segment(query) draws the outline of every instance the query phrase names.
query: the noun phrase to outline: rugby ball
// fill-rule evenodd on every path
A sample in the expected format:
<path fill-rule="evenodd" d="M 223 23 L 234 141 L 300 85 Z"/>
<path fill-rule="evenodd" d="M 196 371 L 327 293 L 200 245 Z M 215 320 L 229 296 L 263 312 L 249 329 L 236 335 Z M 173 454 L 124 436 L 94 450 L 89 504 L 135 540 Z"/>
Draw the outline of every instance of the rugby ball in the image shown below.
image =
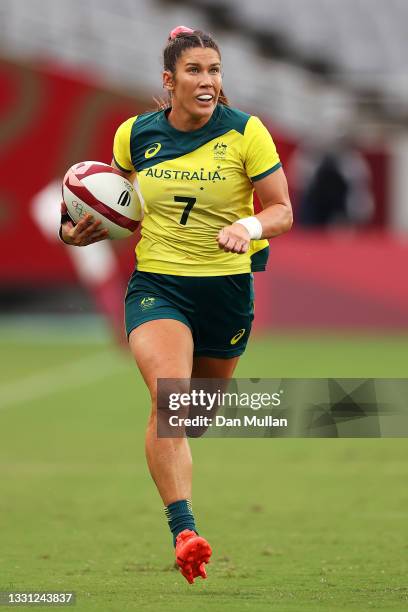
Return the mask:
<path fill-rule="evenodd" d="M 95 220 L 101 220 L 100 227 L 108 230 L 110 239 L 116 239 L 128 237 L 136 230 L 143 215 L 143 206 L 133 185 L 116 169 L 105 163 L 94 161 L 85 161 L 73 165 L 67 172 L 63 180 L 62 191 L 63 198 L 72 220 L 76 223 L 87 214 L 92 214 Z"/>

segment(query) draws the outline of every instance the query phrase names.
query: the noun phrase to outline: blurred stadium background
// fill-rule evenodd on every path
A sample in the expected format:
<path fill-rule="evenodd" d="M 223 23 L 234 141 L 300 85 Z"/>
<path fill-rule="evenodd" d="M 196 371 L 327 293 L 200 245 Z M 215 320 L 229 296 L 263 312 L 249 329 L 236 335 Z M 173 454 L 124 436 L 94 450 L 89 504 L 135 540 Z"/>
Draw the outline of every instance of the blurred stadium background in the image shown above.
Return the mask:
<path fill-rule="evenodd" d="M 69 165 L 88 158 L 110 163 L 114 130 L 125 118 L 155 107 L 153 96 L 161 97 L 161 52 L 170 29 L 179 23 L 212 32 L 218 38 L 223 56 L 225 90 L 233 106 L 260 116 L 270 129 L 289 177 L 296 223 L 291 234 L 272 241 L 268 272 L 256 275 L 256 333 L 237 373 L 242 376 L 406 377 L 408 340 L 408 172 L 407 0 L 285 0 L 11 0 L 0 0 L 0 249 L 0 348 L 2 355 L 0 394 L 1 467 L 4 478 L 4 515 L 7 535 L 2 556 L 4 585 L 75 587 L 95 600 L 79 609 L 130 610 L 134 573 L 142 591 L 138 603 L 150 609 L 176 609 L 182 586 L 172 576 L 168 602 L 158 600 L 160 589 L 169 588 L 161 559 L 168 554 L 167 537 L 156 495 L 144 469 L 142 438 L 148 398 L 131 359 L 115 345 L 122 340 L 122 298 L 134 264 L 133 239 L 76 250 L 57 242 L 61 179 Z M 332 609 L 346 596 L 340 587 L 325 591 L 326 572 L 351 581 L 349 567 L 357 566 L 361 577 L 344 609 L 362 610 L 367 591 L 379 609 L 398 609 L 405 602 L 403 550 L 391 533 L 406 532 L 406 445 L 404 441 L 343 441 L 334 448 L 330 441 L 270 441 L 264 444 L 228 440 L 228 451 L 234 465 L 225 467 L 227 477 L 238 489 L 222 490 L 216 476 L 226 457 L 219 441 L 194 442 L 197 467 L 196 501 L 204 511 L 207 533 L 226 538 L 226 552 L 217 555 L 220 591 L 208 591 L 207 609 L 267 609 L 315 609 L 316 600 Z M 239 545 L 220 528 L 224 519 L 205 494 L 211 486 L 226 511 L 232 513 L 233 532 L 240 529 L 251 511 L 264 536 L 248 528 L 248 539 Z M 280 473 L 253 474 L 245 447 L 258 465 L 278 464 Z M 366 529 L 346 530 L 342 512 L 361 517 Z M 303 505 L 312 486 L 314 493 L 311 519 Z M 136 544 L 151 546 L 146 560 Z M 249 499 L 239 504 L 242 482 Z M 275 494 L 284 499 L 284 508 L 274 506 Z M 253 558 L 244 569 L 245 557 L 241 545 Z M 249 605 L 240 587 L 255 599 Z M 25 544 L 15 545 L 25 529 Z M 106 554 L 113 564 L 106 575 Z M 90 553 L 99 537 L 102 546 Z M 113 603 L 122 592 L 121 606 Z"/>
<path fill-rule="evenodd" d="M 161 53 L 170 25 L 179 23 L 196 24 L 218 36 L 223 52 L 225 88 L 233 104 L 264 119 L 273 134 L 289 178 L 297 223 L 291 235 L 273 242 L 269 273 L 258 276 L 257 329 L 330 328 L 406 328 L 408 321 L 408 288 L 402 280 L 407 261 L 408 206 L 406 202 L 408 147 L 408 78 L 405 64 L 408 48 L 404 27 L 408 9 L 405 0 L 393 0 L 386 4 L 376 0 L 335 2 L 328 0 L 309 0 L 305 10 L 299 0 L 262 2 L 212 1 L 185 2 L 129 0 L 74 3 L 62 0 L 3 0 L 0 4 L 1 144 L 1 244 L 7 262 L 0 274 L 3 315 L 26 312 L 93 313 L 97 310 L 116 313 L 121 301 L 116 301 L 133 266 L 131 241 L 94 248 L 95 256 L 72 253 L 55 241 L 55 209 L 62 175 L 71 164 L 84 159 L 110 160 L 114 130 L 124 118 L 154 107 L 153 96 L 161 96 Z M 93 299 L 85 288 L 91 282 Z"/>

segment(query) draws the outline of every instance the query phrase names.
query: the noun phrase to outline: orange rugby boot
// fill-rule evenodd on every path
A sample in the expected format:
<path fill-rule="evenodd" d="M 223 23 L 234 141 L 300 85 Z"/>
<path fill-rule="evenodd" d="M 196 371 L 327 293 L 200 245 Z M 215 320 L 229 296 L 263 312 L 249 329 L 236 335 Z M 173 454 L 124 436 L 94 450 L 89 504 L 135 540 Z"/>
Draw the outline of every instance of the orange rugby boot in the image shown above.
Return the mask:
<path fill-rule="evenodd" d="M 201 576 L 204 580 L 207 576 L 205 566 L 209 562 L 212 552 L 210 545 L 203 537 L 199 536 L 192 530 L 186 529 L 179 533 L 176 539 L 176 560 L 181 572 L 190 584 L 193 584 L 196 577 Z"/>

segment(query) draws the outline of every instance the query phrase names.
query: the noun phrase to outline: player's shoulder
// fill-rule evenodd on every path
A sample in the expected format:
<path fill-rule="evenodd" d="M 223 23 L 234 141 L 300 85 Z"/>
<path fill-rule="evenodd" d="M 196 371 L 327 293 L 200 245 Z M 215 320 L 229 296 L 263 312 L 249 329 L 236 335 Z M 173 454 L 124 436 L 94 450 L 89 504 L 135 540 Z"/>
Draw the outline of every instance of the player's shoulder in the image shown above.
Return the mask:
<path fill-rule="evenodd" d="M 260 130 L 265 130 L 265 126 L 257 115 L 252 115 L 241 110 L 240 109 L 227 106 L 223 106 L 222 110 L 221 119 L 228 125 L 230 129 L 233 129 L 238 132 L 243 136 L 250 135 Z"/>
<path fill-rule="evenodd" d="M 121 123 L 118 129 L 130 131 L 141 131 L 154 125 L 158 122 L 163 113 L 163 109 L 158 111 L 154 111 L 146 112 L 130 117 Z"/>
<path fill-rule="evenodd" d="M 251 119 L 251 115 L 239 109 L 224 105 L 220 105 L 220 113 L 219 120 L 226 125 L 229 129 L 233 129 L 239 133 L 243 135 L 249 120 Z"/>
<path fill-rule="evenodd" d="M 138 116 L 138 114 L 127 119 L 120 124 L 117 129 L 119 131 L 130 131 L 134 123 L 137 120 Z"/>
<path fill-rule="evenodd" d="M 163 118 L 164 111 L 162 108 L 161 110 L 149 111 L 142 113 L 135 117 L 135 120 L 133 124 L 133 130 L 140 132 L 146 129 L 149 129 L 156 126 Z"/>

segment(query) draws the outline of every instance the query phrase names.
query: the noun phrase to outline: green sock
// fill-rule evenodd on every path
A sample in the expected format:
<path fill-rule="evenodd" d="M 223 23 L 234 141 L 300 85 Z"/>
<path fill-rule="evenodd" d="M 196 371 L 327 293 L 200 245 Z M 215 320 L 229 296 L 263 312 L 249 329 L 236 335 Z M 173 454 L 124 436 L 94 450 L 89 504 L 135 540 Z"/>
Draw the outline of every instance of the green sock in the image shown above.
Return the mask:
<path fill-rule="evenodd" d="M 173 535 L 173 543 L 175 547 L 177 535 L 185 529 L 189 529 L 195 531 L 197 534 L 194 517 L 192 510 L 191 501 L 186 499 L 182 499 L 172 503 L 165 507 L 165 513 L 168 521 L 169 527 Z"/>

